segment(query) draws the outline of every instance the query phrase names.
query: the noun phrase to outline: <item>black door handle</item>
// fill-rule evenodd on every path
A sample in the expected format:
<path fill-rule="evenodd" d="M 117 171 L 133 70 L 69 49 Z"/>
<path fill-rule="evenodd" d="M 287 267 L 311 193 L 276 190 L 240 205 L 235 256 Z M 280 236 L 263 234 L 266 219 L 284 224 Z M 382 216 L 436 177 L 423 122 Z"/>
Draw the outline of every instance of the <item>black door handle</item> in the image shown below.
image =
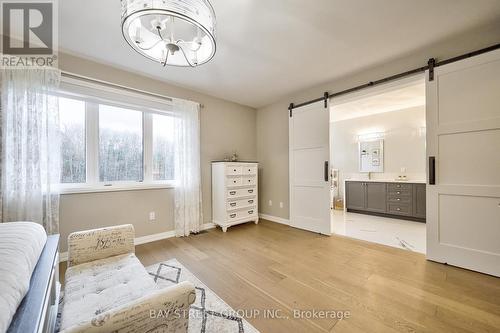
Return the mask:
<path fill-rule="evenodd" d="M 434 185 L 436 184 L 435 165 L 435 156 L 429 156 L 429 166 L 428 164 L 429 170 L 429 185 Z"/>
<path fill-rule="evenodd" d="M 329 163 L 330 162 L 326 161 L 324 163 L 324 180 L 327 182 L 329 179 Z"/>

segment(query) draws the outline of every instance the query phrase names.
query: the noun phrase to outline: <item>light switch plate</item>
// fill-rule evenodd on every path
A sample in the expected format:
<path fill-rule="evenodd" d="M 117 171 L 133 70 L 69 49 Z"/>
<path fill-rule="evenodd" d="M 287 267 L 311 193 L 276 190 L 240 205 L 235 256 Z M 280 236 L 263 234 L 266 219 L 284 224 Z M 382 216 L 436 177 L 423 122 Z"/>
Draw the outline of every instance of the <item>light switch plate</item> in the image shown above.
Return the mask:
<path fill-rule="evenodd" d="M 156 216 L 154 211 L 152 212 L 150 212 L 149 215 L 149 220 L 152 221 L 156 220 Z"/>

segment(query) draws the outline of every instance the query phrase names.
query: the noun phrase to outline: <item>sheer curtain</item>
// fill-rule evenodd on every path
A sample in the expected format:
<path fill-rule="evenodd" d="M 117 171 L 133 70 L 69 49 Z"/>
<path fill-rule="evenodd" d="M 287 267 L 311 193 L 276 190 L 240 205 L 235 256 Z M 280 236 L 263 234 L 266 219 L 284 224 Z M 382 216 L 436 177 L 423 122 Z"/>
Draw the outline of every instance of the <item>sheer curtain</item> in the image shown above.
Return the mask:
<path fill-rule="evenodd" d="M 202 221 L 202 208 L 200 154 L 200 135 L 199 104 L 189 101 L 174 99 L 173 103 L 176 120 L 176 126 L 174 126 L 175 168 L 175 229 L 177 237 L 188 236 L 191 232 L 195 233 L 199 232 Z"/>
<path fill-rule="evenodd" d="M 24 68 L 0 69 L 1 79 L 1 113 L 1 206 L 1 222 L 18 221 L 30 221 L 42 224 L 49 234 L 58 233 L 59 211 L 59 194 L 56 188 L 60 178 L 59 112 L 57 98 L 49 94 L 58 87 L 60 76 L 60 70 L 49 68 Z"/>

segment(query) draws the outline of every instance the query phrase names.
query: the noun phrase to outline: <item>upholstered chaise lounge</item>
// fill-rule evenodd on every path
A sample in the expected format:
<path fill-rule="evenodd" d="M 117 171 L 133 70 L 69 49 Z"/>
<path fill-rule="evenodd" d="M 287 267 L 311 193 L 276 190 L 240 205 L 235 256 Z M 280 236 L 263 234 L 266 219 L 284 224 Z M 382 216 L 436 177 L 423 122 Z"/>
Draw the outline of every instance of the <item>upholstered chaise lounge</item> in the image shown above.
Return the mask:
<path fill-rule="evenodd" d="M 134 254 L 134 230 L 132 224 L 73 233 L 68 236 L 68 268 L 65 275 L 64 296 L 61 319 L 60 331 L 65 333 L 74 332 L 118 332 L 122 333 L 143 332 L 186 332 L 188 327 L 189 308 L 196 298 L 194 286 L 188 282 L 183 282 L 165 289 L 160 289 Z"/>

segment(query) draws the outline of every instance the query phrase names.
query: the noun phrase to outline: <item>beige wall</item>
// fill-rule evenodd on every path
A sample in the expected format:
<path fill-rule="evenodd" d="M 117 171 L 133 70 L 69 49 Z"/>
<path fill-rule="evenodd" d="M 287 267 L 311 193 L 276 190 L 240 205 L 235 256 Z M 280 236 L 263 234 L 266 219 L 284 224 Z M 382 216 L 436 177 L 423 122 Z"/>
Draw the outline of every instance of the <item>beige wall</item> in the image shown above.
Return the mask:
<path fill-rule="evenodd" d="M 289 95 L 270 105 L 257 109 L 257 131 L 258 135 L 257 144 L 258 158 L 262 168 L 261 173 L 259 199 L 260 197 L 260 212 L 283 218 L 289 218 L 288 201 L 289 196 L 288 169 L 288 106 L 290 102 L 298 103 L 322 96 L 324 91 L 335 92 L 394 74 L 425 65 L 429 57 L 434 57 L 439 60 L 448 58 L 495 44 L 499 42 L 500 30 L 500 21 L 492 25 L 479 28 L 475 30 L 426 47 L 398 59 L 394 59 L 343 78 L 315 86 Z M 274 202 L 284 201 L 284 209 L 280 209 Z M 273 206 L 268 205 L 269 200 L 273 200 Z M 333 55 L 331 61 L 336 61 Z"/>
<path fill-rule="evenodd" d="M 202 104 L 201 115 L 201 150 L 203 213 L 205 222 L 211 222 L 211 181 L 210 160 L 220 159 L 236 150 L 241 159 L 255 160 L 257 156 L 256 147 L 256 113 L 255 109 L 175 86 L 140 75 L 88 60 L 65 54 L 60 52 L 59 67 L 64 71 L 164 95 L 192 100 Z M 62 195 L 60 211 L 61 251 L 66 251 L 66 238 L 70 232 L 100 226 L 124 223 L 134 223 L 137 236 L 142 236 L 172 230 L 173 226 L 172 189 L 153 190 Z M 157 215 L 156 223 L 147 222 L 149 211 L 155 211 Z M 166 70 L 159 65 L 158 70 Z"/>
<path fill-rule="evenodd" d="M 289 177 L 288 166 L 288 115 L 287 110 L 274 105 L 268 108 L 262 108 L 258 110 L 257 119 L 257 140 L 259 168 L 259 212 L 274 216 L 287 218 L 289 209 L 288 190 L 288 181 Z M 280 208 L 279 202 L 283 202 L 283 208 Z M 269 205 L 269 200 L 272 200 L 272 206 Z"/>
<path fill-rule="evenodd" d="M 331 139 L 330 146 L 331 166 L 339 170 L 340 188 L 340 197 L 343 192 L 343 180 L 348 179 L 353 179 L 367 176 L 359 173 L 359 158 L 358 135 L 374 132 L 384 133 L 384 172 L 371 174 L 373 179 L 391 180 L 397 178 L 398 175 L 406 175 L 409 180 L 423 180 L 426 176 L 426 168 L 425 131 L 421 131 L 425 124 L 425 106 L 411 108 L 344 120 L 331 123 L 330 128 Z M 407 172 L 401 172 L 401 168 L 405 168 Z"/>
<path fill-rule="evenodd" d="M 60 232 L 61 236 L 60 251 L 67 251 L 67 235 L 75 230 L 89 229 L 122 224 L 133 224 L 136 232 L 136 237 L 144 236 L 172 230 L 174 226 L 173 211 L 173 191 L 169 189 L 152 189 L 148 190 L 69 194 L 62 195 L 60 201 Z M 153 223 L 148 221 L 150 211 L 155 211 L 156 219 Z"/>

